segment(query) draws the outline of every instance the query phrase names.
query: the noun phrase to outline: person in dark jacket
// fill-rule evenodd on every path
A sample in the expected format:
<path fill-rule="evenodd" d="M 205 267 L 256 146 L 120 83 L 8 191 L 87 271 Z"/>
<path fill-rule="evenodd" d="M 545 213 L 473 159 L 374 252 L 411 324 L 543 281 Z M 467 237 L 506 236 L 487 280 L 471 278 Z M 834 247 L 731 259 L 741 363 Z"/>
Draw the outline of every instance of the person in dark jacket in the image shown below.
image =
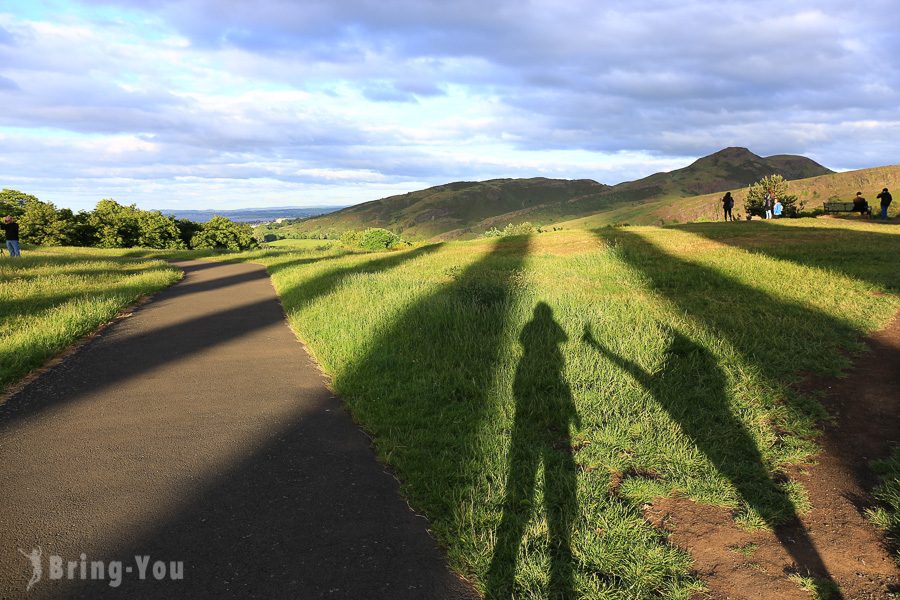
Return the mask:
<path fill-rule="evenodd" d="M 734 217 L 732 213 L 732 210 L 734 206 L 734 200 L 730 192 L 726 192 L 725 196 L 722 199 L 724 214 L 724 216 L 726 223 L 729 219 L 734 222 Z"/>
<path fill-rule="evenodd" d="M 870 214 L 869 206 L 867 200 L 863 197 L 861 192 L 857 192 L 855 197 L 853 201 L 853 212 L 858 212 L 861 214 Z"/>
<path fill-rule="evenodd" d="M 20 257 L 19 242 L 19 225 L 14 220 L 12 216 L 6 216 L 0 226 L 0 227 L 4 232 L 6 239 L 6 246 L 10 254 L 10 257 Z"/>
<path fill-rule="evenodd" d="M 881 218 L 887 220 L 887 211 L 892 201 L 892 197 L 888 190 L 888 188 L 884 188 L 881 193 L 876 196 L 880 200 L 881 212 Z"/>

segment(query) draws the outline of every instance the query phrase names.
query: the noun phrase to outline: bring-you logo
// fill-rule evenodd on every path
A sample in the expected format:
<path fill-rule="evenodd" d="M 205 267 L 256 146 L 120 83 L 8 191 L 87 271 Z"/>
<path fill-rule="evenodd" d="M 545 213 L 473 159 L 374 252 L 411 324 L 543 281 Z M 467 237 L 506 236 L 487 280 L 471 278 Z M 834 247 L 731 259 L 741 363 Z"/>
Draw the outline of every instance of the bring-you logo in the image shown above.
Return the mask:
<path fill-rule="evenodd" d="M 168 580 L 175 581 L 184 579 L 184 561 L 173 561 L 153 560 L 147 555 L 135 555 L 132 561 L 110 560 L 88 560 L 86 553 L 81 553 L 78 560 L 66 560 L 57 554 L 51 554 L 44 559 L 42 548 L 38 546 L 29 552 L 19 548 L 19 552 L 31 563 L 32 574 L 26 585 L 27 592 L 44 579 L 46 567 L 46 581 L 70 580 L 95 581 L 106 581 L 111 588 L 119 587 L 126 578 L 133 578 L 139 581 L 159 581 Z"/>

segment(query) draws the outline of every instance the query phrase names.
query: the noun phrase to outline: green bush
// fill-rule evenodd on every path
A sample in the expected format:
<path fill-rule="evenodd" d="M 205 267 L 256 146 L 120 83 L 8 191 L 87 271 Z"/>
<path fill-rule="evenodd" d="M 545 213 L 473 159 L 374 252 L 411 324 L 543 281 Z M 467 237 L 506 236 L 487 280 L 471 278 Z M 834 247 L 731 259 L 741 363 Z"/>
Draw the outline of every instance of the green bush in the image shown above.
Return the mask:
<path fill-rule="evenodd" d="M 394 248 L 402 243 L 400 236 L 388 230 L 381 228 L 369 228 L 363 231 L 347 231 L 342 234 L 340 240 L 342 245 L 348 248 L 355 248 L 370 251 L 376 251 Z"/>
<path fill-rule="evenodd" d="M 507 224 L 502 230 L 495 227 L 493 227 L 484 233 L 484 237 L 501 237 L 521 235 L 526 235 L 534 233 L 541 233 L 540 229 L 529 222 L 525 222 L 517 225 Z"/>
<path fill-rule="evenodd" d="M 369 228 L 364 231 L 360 239 L 360 245 L 363 249 L 375 251 L 392 248 L 400 242 L 400 237 L 396 234 L 388 230 L 381 228 Z"/>
<path fill-rule="evenodd" d="M 250 225 L 235 222 L 220 216 L 216 216 L 202 225 L 202 229 L 192 238 L 191 248 L 203 248 L 239 251 L 257 247 L 258 245 L 252 234 L 252 229 Z"/>

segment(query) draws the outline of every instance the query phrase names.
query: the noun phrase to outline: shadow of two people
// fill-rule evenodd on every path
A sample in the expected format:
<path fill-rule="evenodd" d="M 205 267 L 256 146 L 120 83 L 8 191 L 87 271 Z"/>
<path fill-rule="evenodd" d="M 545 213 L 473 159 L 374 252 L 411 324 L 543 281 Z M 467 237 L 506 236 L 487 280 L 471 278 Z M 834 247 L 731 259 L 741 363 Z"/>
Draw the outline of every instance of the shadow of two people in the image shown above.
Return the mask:
<path fill-rule="evenodd" d="M 571 543 L 571 529 L 578 512 L 577 489 L 577 467 L 574 461 L 570 426 L 582 427 L 573 397 L 564 375 L 564 360 L 560 347 L 568 338 L 546 303 L 540 302 L 518 338 L 524 351 L 516 369 L 513 385 L 515 412 L 508 458 L 508 470 L 502 516 L 487 579 L 488 598 L 508 598 L 514 596 L 517 553 L 531 515 L 539 465 L 544 462 L 543 501 L 549 532 L 549 596 L 562 599 L 574 595 L 574 570 Z M 586 325 L 581 340 L 630 375 L 659 403 L 696 447 L 705 454 L 716 469 L 734 485 L 742 499 L 768 523 L 801 568 L 807 572 L 827 577 L 827 570 L 803 527 L 791 527 L 789 535 L 780 524 L 798 522 L 795 508 L 784 490 L 770 476 L 760 451 L 747 427 L 731 412 L 726 379 L 717 358 L 705 348 L 678 331 L 667 330 L 671 341 L 660 373 L 651 373 L 596 340 Z"/>

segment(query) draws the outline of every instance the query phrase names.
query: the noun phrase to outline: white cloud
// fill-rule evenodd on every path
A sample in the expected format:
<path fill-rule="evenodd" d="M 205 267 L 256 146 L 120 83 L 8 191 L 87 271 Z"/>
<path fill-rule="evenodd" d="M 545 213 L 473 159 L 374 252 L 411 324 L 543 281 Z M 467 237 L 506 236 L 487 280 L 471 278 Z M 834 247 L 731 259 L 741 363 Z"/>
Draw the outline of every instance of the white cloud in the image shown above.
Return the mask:
<path fill-rule="evenodd" d="M 440 2 L 396 0 L 222 2 L 218 0 L 136 1 L 88 3 L 129 9 L 114 18 L 100 18 L 77 3 L 44 20 L 0 13 L 0 185 L 47 191 L 58 203 L 84 205 L 119 192 L 146 206 L 178 201 L 221 206 L 314 202 L 320 199 L 363 201 L 380 192 L 466 179 L 506 176 L 592 177 L 608 184 L 675 167 L 727 145 L 744 145 L 761 154 L 805 153 L 834 169 L 900 162 L 896 147 L 900 77 L 895 63 L 900 19 L 890 0 L 870 0 L 850 5 L 832 0 L 696 2 L 649 0 L 607 2 Z"/>

